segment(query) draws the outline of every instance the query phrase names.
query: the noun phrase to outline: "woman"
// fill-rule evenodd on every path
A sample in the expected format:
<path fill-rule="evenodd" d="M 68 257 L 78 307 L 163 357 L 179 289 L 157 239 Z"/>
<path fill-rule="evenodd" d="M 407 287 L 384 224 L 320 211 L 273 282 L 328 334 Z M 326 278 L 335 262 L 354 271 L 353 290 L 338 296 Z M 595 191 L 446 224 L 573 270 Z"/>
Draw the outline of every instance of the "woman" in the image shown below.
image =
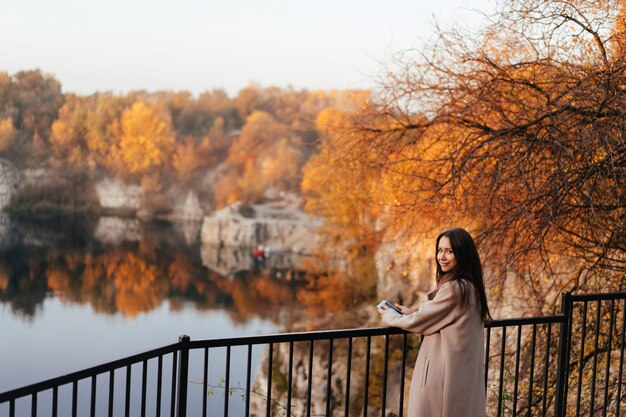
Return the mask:
<path fill-rule="evenodd" d="M 379 311 L 384 322 L 388 325 L 424 335 L 415 366 L 410 389 L 408 409 L 408 417 L 482 417 L 486 416 L 484 377 L 484 322 L 490 318 L 484 287 L 482 268 L 474 241 L 468 232 L 458 227 L 439 234 L 436 241 L 436 257 L 437 261 L 436 288 L 428 294 L 428 299 L 414 312 L 405 306 L 395 305 L 404 314 L 399 314 L 390 308 Z"/>

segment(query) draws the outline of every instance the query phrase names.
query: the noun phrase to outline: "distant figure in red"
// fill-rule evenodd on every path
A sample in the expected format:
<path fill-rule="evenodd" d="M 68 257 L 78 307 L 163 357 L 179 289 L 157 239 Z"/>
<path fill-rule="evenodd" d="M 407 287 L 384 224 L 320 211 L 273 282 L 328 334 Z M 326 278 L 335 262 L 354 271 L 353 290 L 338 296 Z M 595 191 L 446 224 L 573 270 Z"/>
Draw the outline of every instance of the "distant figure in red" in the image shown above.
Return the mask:
<path fill-rule="evenodd" d="M 253 248 L 253 256 L 260 259 L 261 257 L 262 259 L 265 255 L 265 252 L 263 246 L 259 245 L 257 247 Z"/>

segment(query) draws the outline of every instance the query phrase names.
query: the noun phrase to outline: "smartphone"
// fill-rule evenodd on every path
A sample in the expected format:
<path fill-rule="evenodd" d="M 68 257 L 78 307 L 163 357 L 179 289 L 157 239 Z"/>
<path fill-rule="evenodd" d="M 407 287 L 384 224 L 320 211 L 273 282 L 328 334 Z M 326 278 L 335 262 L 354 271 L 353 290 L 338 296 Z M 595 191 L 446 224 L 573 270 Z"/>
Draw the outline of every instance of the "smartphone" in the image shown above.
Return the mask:
<path fill-rule="evenodd" d="M 377 306 L 378 309 L 384 309 L 388 308 L 392 309 L 400 314 L 403 314 L 400 310 L 387 300 L 382 300 Z"/>

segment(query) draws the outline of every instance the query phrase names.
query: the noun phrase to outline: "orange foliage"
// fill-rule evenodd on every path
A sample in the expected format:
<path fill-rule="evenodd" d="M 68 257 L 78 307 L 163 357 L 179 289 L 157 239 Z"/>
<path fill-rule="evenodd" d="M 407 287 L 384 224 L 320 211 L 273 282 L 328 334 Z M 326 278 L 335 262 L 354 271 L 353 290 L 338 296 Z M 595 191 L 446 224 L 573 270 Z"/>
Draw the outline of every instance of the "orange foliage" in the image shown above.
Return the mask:
<path fill-rule="evenodd" d="M 144 173 L 156 167 L 163 165 L 168 159 L 174 145 L 174 135 L 171 128 L 171 122 L 168 114 L 157 104 L 138 101 L 123 113 L 122 118 L 118 126 L 120 139 L 116 154 L 117 158 L 122 161 L 131 173 Z"/>
<path fill-rule="evenodd" d="M 234 142 L 229 152 L 228 161 L 231 166 L 238 167 L 242 167 L 251 161 L 255 161 L 264 150 L 276 141 L 287 136 L 287 131 L 286 126 L 275 121 L 273 117 L 269 114 L 261 111 L 255 111 L 247 117 L 246 122 L 239 137 Z"/>
<path fill-rule="evenodd" d="M 70 279 L 65 269 L 53 269 L 47 272 L 47 281 L 48 287 L 54 292 L 58 294 L 56 296 L 62 296 L 61 294 L 69 288 Z"/>
<path fill-rule="evenodd" d="M 214 187 L 214 199 L 216 210 L 239 201 L 241 193 L 239 187 L 239 180 L 237 172 L 232 171 L 220 178 L 216 183 Z"/>
<path fill-rule="evenodd" d="M 326 233 L 341 244 L 348 242 L 358 245 L 366 245 L 372 247 L 376 246 L 376 218 L 378 209 L 372 202 L 372 195 L 380 174 L 365 161 L 353 155 L 354 147 L 358 142 L 353 130 L 354 126 L 350 115 L 336 108 L 327 109 L 319 114 L 317 121 L 318 130 L 321 135 L 321 143 L 319 147 L 319 153 L 310 158 L 302 170 L 301 190 L 305 198 L 305 209 L 311 213 L 324 217 L 326 221 L 325 226 Z"/>
<path fill-rule="evenodd" d="M 199 154 L 199 150 L 192 137 L 188 137 L 181 143 L 177 143 L 172 158 L 172 166 L 176 171 L 177 177 L 181 184 L 186 184 L 192 178 L 192 174 L 200 167 L 202 166 L 204 162 Z"/>
<path fill-rule="evenodd" d="M 13 126 L 12 118 L 7 118 L 5 119 L 0 119 L 0 153 L 10 148 L 13 142 L 15 135 L 15 130 Z"/>

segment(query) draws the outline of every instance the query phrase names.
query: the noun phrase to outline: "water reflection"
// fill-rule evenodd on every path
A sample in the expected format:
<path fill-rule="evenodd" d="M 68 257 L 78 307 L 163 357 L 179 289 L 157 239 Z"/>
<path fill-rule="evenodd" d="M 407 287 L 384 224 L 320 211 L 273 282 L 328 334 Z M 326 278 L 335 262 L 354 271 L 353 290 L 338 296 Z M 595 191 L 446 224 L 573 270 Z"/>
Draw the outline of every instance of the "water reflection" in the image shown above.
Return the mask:
<path fill-rule="evenodd" d="M 284 254 L 265 258 L 261 261 L 244 248 L 224 248 L 202 247 L 197 237 L 199 226 L 190 224 L 174 225 L 167 223 L 143 223 L 136 219 L 109 217 L 75 220 L 57 219 L 53 221 L 37 222 L 12 219 L 5 215 L 0 220 L 0 302 L 8 304 L 15 315 L 33 318 L 46 297 L 52 296 L 66 303 L 87 304 L 98 314 L 121 314 L 129 318 L 151 311 L 167 300 L 174 310 L 191 301 L 198 310 L 225 309 L 236 323 L 255 317 L 278 321 L 279 306 L 294 306 L 296 292 L 301 283 L 304 272 L 295 272 L 301 260 Z"/>
<path fill-rule="evenodd" d="M 174 342 L 176 335 L 186 333 L 196 339 L 237 336 L 264 333 L 353 326 L 369 315 L 368 309 L 350 309 L 353 305 L 368 296 L 371 287 L 363 284 L 372 263 L 361 257 L 351 265 L 352 272 L 362 279 L 356 280 L 345 271 L 325 272 L 318 259 L 274 252 L 267 256 L 266 250 L 202 245 L 198 237 L 199 224 L 144 223 L 132 218 L 101 217 L 76 220 L 60 219 L 36 222 L 4 217 L 0 221 L 0 324 L 10 336 L 0 341 L 0 357 L 13 358 L 9 363 L 3 363 L 0 375 L 0 392 Z M 257 387 L 265 377 L 261 360 L 266 346 L 255 347 L 251 377 Z M 199 366 L 193 366 L 190 375 L 191 394 L 195 411 L 206 393 L 193 381 L 200 381 Z M 209 366 L 210 382 L 215 385 L 224 374 L 223 361 L 212 351 L 213 362 Z M 275 362 L 277 376 L 285 372 L 277 365 L 289 363 L 284 350 L 277 346 Z M 232 369 L 234 378 L 245 371 L 243 358 Z M 244 402 L 232 400 L 233 415 L 240 415 Z M 222 399 L 216 395 L 209 404 L 209 409 L 219 409 Z M 322 371 L 311 378 L 322 383 L 328 377 Z M 277 399 L 283 402 L 285 393 L 277 386 L 274 391 Z M 323 361 L 323 349 L 316 348 L 316 363 Z M 337 359 L 344 358 L 339 346 L 334 354 Z M 314 410 L 321 408 L 321 400 L 315 398 Z M 263 398 L 258 396 L 252 399 L 253 408 Z M 363 354 L 355 349 L 352 356 L 357 360 Z"/>
<path fill-rule="evenodd" d="M 140 238 L 140 223 L 138 219 L 134 218 L 123 218 L 106 216 L 98 219 L 94 235 L 96 239 L 104 243 L 119 244 L 123 241 L 138 241 Z"/>

